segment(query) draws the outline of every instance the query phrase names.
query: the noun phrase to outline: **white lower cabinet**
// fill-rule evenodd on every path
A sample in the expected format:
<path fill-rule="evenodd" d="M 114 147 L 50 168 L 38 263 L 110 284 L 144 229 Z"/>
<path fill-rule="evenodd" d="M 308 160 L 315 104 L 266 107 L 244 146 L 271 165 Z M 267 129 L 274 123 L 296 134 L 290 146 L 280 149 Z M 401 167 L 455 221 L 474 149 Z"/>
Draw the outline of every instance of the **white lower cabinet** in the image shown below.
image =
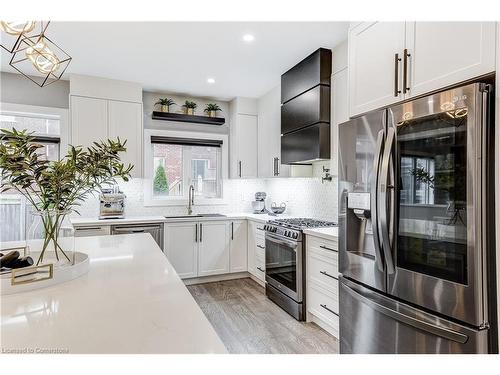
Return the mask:
<path fill-rule="evenodd" d="M 248 229 L 247 228 L 247 220 L 238 220 L 230 222 L 230 272 L 233 273 L 239 272 L 243 272 L 247 271 L 248 265 L 247 238 Z"/>
<path fill-rule="evenodd" d="M 263 286 L 265 282 L 265 237 L 263 228 L 264 224 L 256 221 L 248 220 L 248 243 L 247 247 L 248 251 L 248 272 L 256 278 Z"/>
<path fill-rule="evenodd" d="M 199 222 L 199 253 L 198 276 L 208 276 L 229 273 L 229 266 L 230 262 L 229 257 L 229 224 L 226 222 L 215 221 L 213 222 Z"/>
<path fill-rule="evenodd" d="M 338 269 L 338 242 L 333 240 L 328 240 L 318 237 L 307 235 L 306 240 L 306 291 L 307 321 L 313 321 L 337 338 L 339 337 L 339 298 Z"/>
<path fill-rule="evenodd" d="M 164 250 L 168 259 L 178 274 L 180 278 L 190 278 L 198 276 L 198 244 L 197 240 L 198 222 L 183 222 L 181 223 L 167 223 L 165 226 L 165 235 Z"/>
<path fill-rule="evenodd" d="M 220 275 L 247 271 L 248 264 L 247 259 L 247 224 L 246 220 L 229 221 L 225 220 L 215 220 L 213 221 L 206 221 L 171 223 L 165 223 L 165 254 L 176 271 L 182 279 Z"/>

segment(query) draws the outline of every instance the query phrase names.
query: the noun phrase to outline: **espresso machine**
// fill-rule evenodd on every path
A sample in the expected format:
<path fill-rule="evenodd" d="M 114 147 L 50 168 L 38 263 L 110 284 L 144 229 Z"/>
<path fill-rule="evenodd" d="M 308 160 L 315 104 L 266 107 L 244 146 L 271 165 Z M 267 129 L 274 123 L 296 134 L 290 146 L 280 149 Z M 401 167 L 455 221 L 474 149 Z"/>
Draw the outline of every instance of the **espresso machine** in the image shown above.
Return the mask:
<path fill-rule="evenodd" d="M 125 200 L 126 196 L 120 191 L 118 186 L 112 187 L 114 188 L 102 189 L 99 197 L 100 201 L 100 212 L 99 219 L 121 219 L 125 217 Z"/>

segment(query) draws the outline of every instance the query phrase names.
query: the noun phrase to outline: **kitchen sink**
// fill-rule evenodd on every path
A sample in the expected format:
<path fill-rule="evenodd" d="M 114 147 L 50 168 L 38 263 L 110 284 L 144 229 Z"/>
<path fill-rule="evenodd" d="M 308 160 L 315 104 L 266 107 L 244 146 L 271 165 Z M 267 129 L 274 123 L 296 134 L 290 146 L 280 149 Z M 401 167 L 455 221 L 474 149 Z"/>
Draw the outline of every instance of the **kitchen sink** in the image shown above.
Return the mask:
<path fill-rule="evenodd" d="M 226 215 L 217 213 L 213 214 L 199 214 L 185 215 L 165 216 L 165 218 L 170 219 L 174 219 L 193 218 L 202 218 L 221 217 L 226 217 Z"/>

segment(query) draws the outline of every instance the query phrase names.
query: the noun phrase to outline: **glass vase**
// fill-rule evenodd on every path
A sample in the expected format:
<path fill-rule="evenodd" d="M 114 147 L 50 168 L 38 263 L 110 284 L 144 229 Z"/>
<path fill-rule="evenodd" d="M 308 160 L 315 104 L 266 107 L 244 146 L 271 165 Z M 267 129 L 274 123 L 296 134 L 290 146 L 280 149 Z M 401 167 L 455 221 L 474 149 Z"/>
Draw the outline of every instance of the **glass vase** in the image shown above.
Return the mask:
<path fill-rule="evenodd" d="M 40 211 L 32 209 L 28 214 L 26 222 L 28 226 L 26 244 L 27 250 L 34 261 L 34 265 L 53 264 L 55 268 L 75 265 L 74 237 L 74 230 L 72 226 L 65 221 L 66 217 L 72 211 L 61 211 L 52 209 Z"/>

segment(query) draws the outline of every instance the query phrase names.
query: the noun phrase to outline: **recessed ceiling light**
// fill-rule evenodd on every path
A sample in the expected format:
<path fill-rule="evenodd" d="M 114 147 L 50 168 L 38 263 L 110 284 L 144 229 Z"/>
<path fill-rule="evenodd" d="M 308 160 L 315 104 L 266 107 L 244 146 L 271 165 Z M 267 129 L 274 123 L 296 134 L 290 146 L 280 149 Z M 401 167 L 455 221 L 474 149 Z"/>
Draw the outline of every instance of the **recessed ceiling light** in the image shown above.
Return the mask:
<path fill-rule="evenodd" d="M 215 79 L 213 78 L 208 78 L 207 81 L 207 83 L 212 84 L 214 84 L 215 83 Z"/>
<path fill-rule="evenodd" d="M 250 34 L 246 34 L 244 35 L 243 36 L 243 40 L 246 42 L 250 42 L 254 41 L 255 38 L 254 35 Z"/>

